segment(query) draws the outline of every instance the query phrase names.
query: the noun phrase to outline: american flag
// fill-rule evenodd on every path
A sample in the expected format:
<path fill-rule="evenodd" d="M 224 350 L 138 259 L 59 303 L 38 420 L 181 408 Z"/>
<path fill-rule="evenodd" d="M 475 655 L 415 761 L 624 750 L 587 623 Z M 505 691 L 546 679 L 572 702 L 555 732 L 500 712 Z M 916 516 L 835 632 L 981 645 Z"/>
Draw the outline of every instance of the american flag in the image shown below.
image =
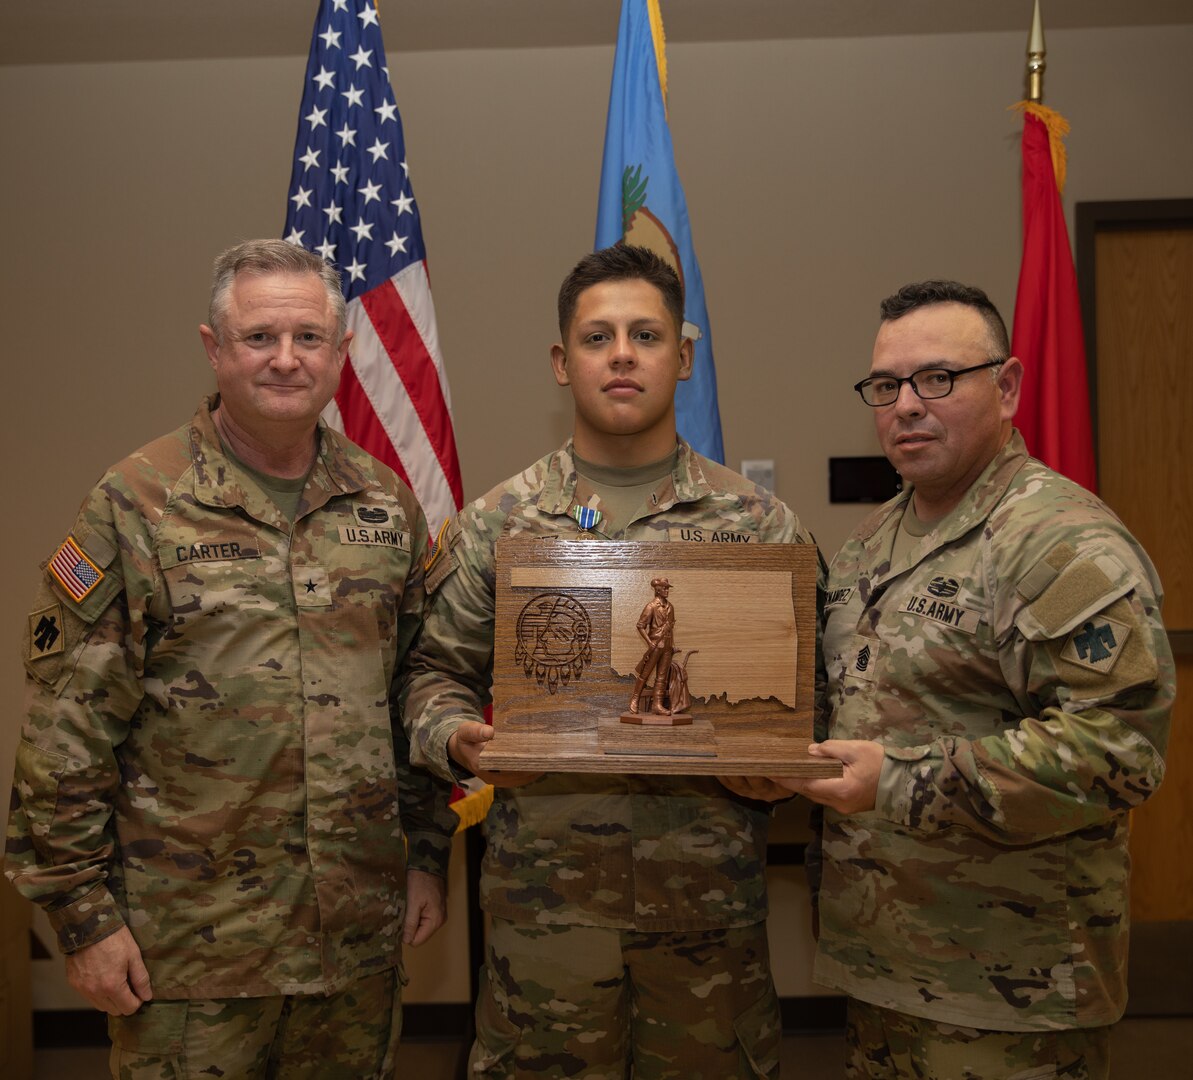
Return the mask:
<path fill-rule="evenodd" d="M 336 397 L 324 412 L 325 420 L 396 471 L 410 485 L 433 529 L 461 506 L 463 493 L 451 419 L 449 391 L 438 340 L 419 213 L 411 187 L 402 126 L 391 85 L 377 12 L 372 0 L 320 0 L 302 95 L 284 239 L 314 252 L 340 269 L 353 338 Z"/>
<path fill-rule="evenodd" d="M 104 574 L 88 559 L 78 547 L 72 537 L 68 536 L 50 561 L 50 569 L 56 579 L 76 602 L 81 602 L 103 578 Z"/>

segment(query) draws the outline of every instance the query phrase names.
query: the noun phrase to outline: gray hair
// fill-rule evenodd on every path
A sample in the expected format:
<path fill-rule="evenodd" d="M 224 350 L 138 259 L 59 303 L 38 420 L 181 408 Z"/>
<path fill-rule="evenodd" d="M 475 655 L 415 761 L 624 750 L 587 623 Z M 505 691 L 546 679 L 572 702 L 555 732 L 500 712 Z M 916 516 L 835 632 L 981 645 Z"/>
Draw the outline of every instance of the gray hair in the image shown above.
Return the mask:
<path fill-rule="evenodd" d="M 222 252 L 215 260 L 208 318 L 208 324 L 218 341 L 221 335 L 221 324 L 227 310 L 229 293 L 238 274 L 266 275 L 275 273 L 292 274 L 311 274 L 317 276 L 323 284 L 337 322 L 337 346 L 347 330 L 346 304 L 341 288 L 339 270 L 309 251 L 281 239 L 257 239 L 243 242 Z"/>

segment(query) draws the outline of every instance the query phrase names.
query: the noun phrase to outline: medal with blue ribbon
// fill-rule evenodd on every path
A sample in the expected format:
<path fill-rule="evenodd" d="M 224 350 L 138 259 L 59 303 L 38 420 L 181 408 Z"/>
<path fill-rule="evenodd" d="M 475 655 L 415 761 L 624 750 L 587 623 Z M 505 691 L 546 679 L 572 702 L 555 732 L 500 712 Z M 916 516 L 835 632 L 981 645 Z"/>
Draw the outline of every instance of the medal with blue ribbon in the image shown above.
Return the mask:
<path fill-rule="evenodd" d="M 587 531 L 593 529 L 599 522 L 603 516 L 601 511 L 588 506 L 574 505 L 569 513 L 576 521 L 581 529 Z"/>

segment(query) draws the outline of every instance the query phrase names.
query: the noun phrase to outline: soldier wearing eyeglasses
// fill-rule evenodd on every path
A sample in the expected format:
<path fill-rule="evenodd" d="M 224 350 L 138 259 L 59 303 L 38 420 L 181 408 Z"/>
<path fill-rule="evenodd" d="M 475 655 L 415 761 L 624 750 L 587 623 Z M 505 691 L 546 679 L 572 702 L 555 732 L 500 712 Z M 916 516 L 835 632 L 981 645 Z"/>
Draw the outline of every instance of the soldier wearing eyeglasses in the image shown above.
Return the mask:
<path fill-rule="evenodd" d="M 825 805 L 819 843 L 819 938 L 815 980 L 849 994 L 849 1075 L 859 1077 L 1106 1077 L 1109 1026 L 1124 1012 L 1128 921 L 1128 811 L 1149 797 L 1161 781 L 1174 686 L 1173 662 L 1160 616 L 1161 585 L 1147 555 L 1112 512 L 1093 495 L 1031 458 L 1013 424 L 1025 365 L 1010 353 L 1004 322 L 983 291 L 950 281 L 908 285 L 884 302 L 869 376 L 854 387 L 871 410 L 883 451 L 904 479 L 904 491 L 864 520 L 831 564 L 823 641 L 829 684 L 816 754 L 844 763 L 841 779 L 774 782 Z"/>

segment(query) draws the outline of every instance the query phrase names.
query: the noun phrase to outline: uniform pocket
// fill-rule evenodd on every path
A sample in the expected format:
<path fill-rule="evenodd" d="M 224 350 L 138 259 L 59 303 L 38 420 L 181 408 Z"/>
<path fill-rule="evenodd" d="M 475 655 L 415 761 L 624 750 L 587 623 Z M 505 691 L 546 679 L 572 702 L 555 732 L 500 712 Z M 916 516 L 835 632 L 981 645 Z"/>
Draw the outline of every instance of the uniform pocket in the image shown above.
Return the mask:
<path fill-rule="evenodd" d="M 17 789 L 21 792 L 21 807 L 28 823 L 28 834 L 35 847 L 43 847 L 52 830 L 57 803 L 59 783 L 69 761 L 64 755 L 43 749 L 23 739 L 17 745 L 16 762 Z"/>
<path fill-rule="evenodd" d="M 742 1075 L 763 1078 L 779 1078 L 782 1032 L 779 1020 L 779 1005 L 776 993 L 772 986 L 763 996 L 737 1016 L 734 1020 L 734 1027 L 742 1053 Z"/>
<path fill-rule="evenodd" d="M 131 1016 L 108 1015 L 108 1033 L 114 1047 L 139 1055 L 171 1057 L 181 1055 L 183 1050 L 185 1026 L 190 1002 L 186 1000 L 172 1001 L 151 1001 L 144 1004 Z"/>
<path fill-rule="evenodd" d="M 479 996 L 476 1012 L 476 1038 L 468 1064 L 469 1075 L 480 1075 L 494 1077 L 514 1077 L 516 1073 L 513 1059 L 516 1048 L 521 1038 L 521 1028 L 512 1021 L 496 1000 L 491 983 L 484 988 Z"/>

